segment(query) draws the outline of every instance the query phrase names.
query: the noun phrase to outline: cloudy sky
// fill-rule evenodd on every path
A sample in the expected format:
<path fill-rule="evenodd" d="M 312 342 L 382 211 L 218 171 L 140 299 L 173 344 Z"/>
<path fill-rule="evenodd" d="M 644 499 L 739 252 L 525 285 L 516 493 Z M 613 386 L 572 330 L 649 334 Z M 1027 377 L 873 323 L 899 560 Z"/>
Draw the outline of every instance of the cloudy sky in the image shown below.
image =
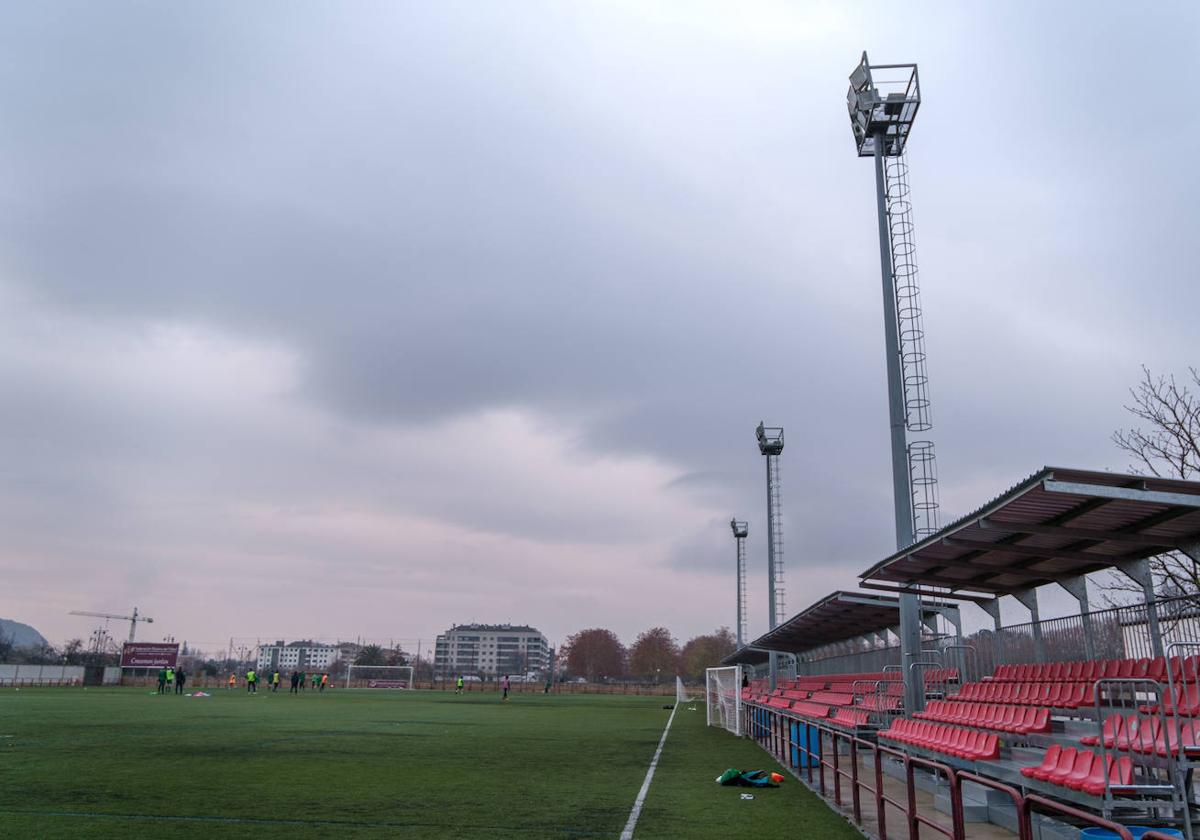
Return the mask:
<path fill-rule="evenodd" d="M 909 147 L 945 514 L 965 512 L 1044 464 L 1120 469 L 1127 465 L 1108 439 L 1143 363 L 1166 373 L 1197 363 L 1199 180 L 1190 149 L 1200 132 L 1193 87 L 1200 76 L 1200 9 L 1193 2 L 913 4 L 474 2 L 455 3 L 22 3 L 6 9 L 0 50 L 0 615 L 31 623 L 56 642 L 92 629 L 69 610 L 141 610 L 157 621 L 145 634 L 219 645 L 230 637 L 431 637 L 456 621 L 531 622 L 556 642 L 583 626 L 609 626 L 625 639 L 660 623 L 682 638 L 734 621 L 731 515 L 750 520 L 751 632 L 765 631 L 764 477 L 753 429 L 760 419 L 787 428 L 783 469 L 789 612 L 844 586 L 893 547 L 872 165 L 855 157 L 844 104 L 847 75 L 865 48 L 876 62 L 919 61 L 925 100 Z"/>

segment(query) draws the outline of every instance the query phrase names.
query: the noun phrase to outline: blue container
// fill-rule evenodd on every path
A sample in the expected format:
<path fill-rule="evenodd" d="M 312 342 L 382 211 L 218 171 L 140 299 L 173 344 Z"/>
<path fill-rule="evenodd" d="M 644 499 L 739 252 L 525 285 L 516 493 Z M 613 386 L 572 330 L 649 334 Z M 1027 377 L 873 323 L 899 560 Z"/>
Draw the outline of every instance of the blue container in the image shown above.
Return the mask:
<path fill-rule="evenodd" d="M 1088 828 L 1081 831 L 1080 840 L 1120 840 L 1120 835 L 1107 829 L 1097 828 Z M 1152 830 L 1150 827 L 1136 826 L 1125 826 L 1135 840 L 1140 840 L 1143 834 Z M 1168 828 L 1153 829 L 1168 836 L 1182 838 L 1184 836 L 1179 830 Z"/>
<path fill-rule="evenodd" d="M 797 722 L 790 722 L 790 742 L 791 764 L 793 768 L 805 768 L 818 765 L 821 746 L 819 729 L 806 724 Z M 807 752 L 802 751 L 798 745 L 806 745 Z"/>

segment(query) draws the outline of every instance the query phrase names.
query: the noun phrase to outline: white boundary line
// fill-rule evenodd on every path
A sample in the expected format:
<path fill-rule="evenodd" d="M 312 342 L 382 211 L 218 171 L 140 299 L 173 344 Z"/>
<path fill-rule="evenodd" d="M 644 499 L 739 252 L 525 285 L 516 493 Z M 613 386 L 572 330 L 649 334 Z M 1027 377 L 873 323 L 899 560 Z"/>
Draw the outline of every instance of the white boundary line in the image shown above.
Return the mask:
<path fill-rule="evenodd" d="M 674 715 L 680 704 L 676 703 L 669 717 L 642 785 L 634 804 L 627 822 L 620 836 L 620 840 L 632 840 L 635 827 L 639 817 L 669 731 Z"/>

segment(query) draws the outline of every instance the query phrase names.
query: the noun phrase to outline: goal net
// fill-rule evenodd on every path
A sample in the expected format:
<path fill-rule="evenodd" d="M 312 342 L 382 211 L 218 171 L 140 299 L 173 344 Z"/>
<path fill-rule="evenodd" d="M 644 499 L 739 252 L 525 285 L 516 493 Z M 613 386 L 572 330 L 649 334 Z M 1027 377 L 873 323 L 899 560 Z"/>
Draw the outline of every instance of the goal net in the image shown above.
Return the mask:
<path fill-rule="evenodd" d="M 676 704 L 692 702 L 696 699 L 688 694 L 681 678 L 677 676 L 676 681 Z"/>
<path fill-rule="evenodd" d="M 742 734 L 741 666 L 726 667 L 710 668 L 706 670 L 706 688 L 707 722 L 708 726 L 719 726 L 739 736 Z"/>
<path fill-rule="evenodd" d="M 348 668 L 347 673 L 346 688 L 407 689 L 413 688 L 414 666 L 379 666 L 351 664 Z"/>

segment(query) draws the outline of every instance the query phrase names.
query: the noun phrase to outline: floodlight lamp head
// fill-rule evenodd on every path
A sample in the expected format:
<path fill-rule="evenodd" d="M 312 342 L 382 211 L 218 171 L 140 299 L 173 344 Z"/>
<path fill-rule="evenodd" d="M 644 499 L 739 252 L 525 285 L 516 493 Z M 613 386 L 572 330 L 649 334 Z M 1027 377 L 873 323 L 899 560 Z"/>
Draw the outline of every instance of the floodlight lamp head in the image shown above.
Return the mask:
<path fill-rule="evenodd" d="M 899 156 L 903 152 L 920 103 L 919 79 L 916 64 L 871 65 L 865 51 L 859 64 L 850 75 L 850 85 L 847 96 L 847 105 L 858 155 L 862 157 L 873 157 L 878 147 L 884 156 Z"/>
<path fill-rule="evenodd" d="M 730 525 L 734 536 L 738 539 L 742 539 L 748 537 L 748 522 L 740 522 L 735 519 L 731 519 Z"/>
<path fill-rule="evenodd" d="M 761 421 L 756 430 L 756 435 L 761 455 L 779 455 L 784 447 L 784 436 L 782 427 L 765 427 Z"/>

